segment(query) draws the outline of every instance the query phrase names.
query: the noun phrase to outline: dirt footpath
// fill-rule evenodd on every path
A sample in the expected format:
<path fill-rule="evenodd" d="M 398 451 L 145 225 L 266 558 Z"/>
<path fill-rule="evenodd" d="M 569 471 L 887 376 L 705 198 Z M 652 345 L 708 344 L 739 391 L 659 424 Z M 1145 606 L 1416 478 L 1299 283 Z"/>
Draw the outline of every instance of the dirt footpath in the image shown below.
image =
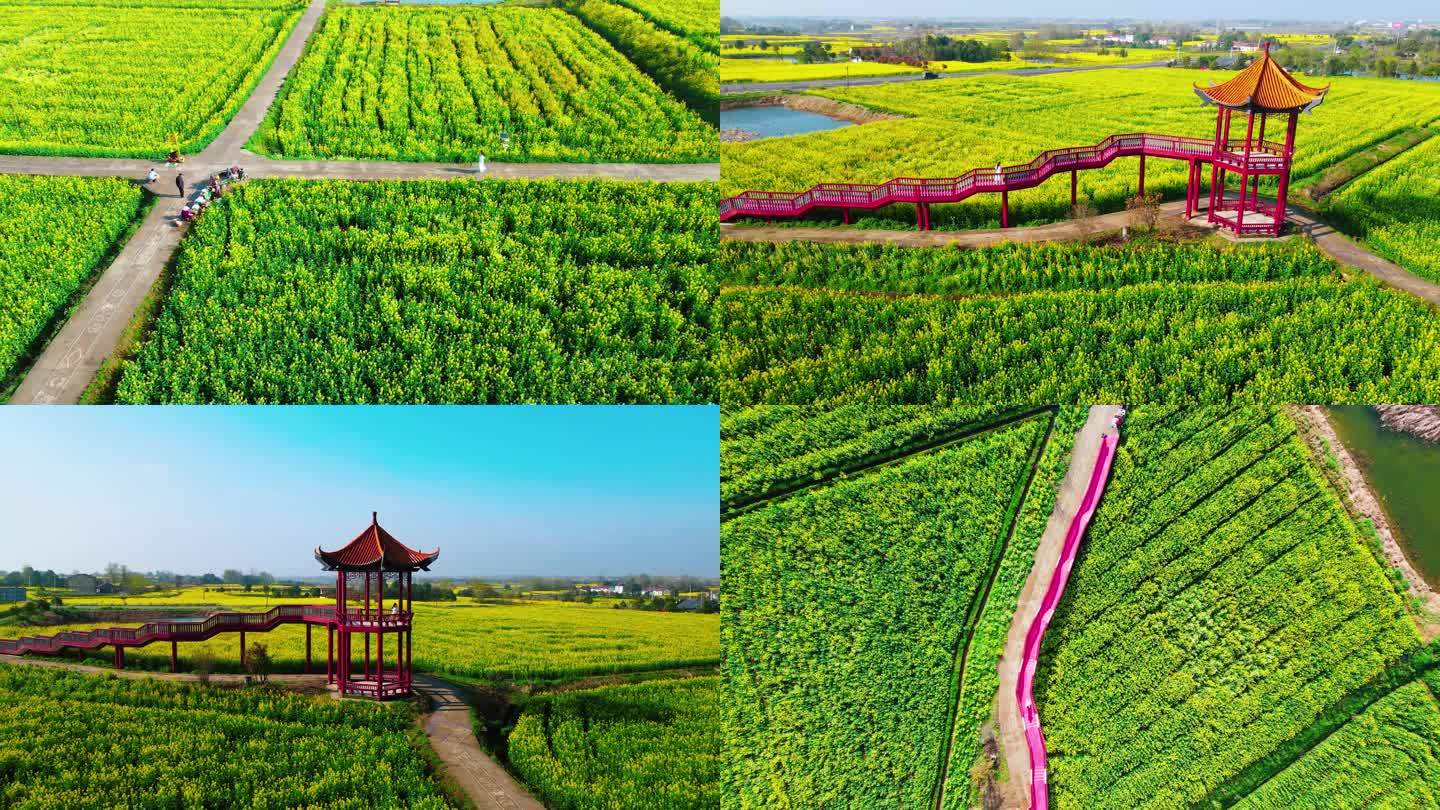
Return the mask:
<path fill-rule="evenodd" d="M 1085 492 L 1098 455 L 1101 437 L 1107 431 L 1119 406 L 1092 406 L 1085 424 L 1077 435 L 1069 467 L 1062 482 L 1050 520 L 1036 550 L 1035 560 L 1021 592 L 998 669 L 1000 686 L 997 697 L 996 720 L 1010 780 L 1002 787 L 1005 808 L 1029 808 L 1030 759 L 1016 697 L 1016 693 L 1026 634 L 1039 612 L 1044 595 L 1053 577 L 1067 530 Z"/>

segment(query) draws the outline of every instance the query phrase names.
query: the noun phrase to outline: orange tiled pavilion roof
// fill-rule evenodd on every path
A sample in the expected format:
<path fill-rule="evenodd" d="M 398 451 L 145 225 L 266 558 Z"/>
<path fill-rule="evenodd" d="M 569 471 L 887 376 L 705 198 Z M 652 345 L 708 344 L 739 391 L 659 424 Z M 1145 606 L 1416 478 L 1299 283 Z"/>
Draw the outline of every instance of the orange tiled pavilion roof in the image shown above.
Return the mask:
<path fill-rule="evenodd" d="M 438 558 L 439 549 L 428 553 L 414 550 L 407 547 L 378 525 L 378 515 L 372 512 L 372 523 L 354 539 L 340 549 L 330 552 L 316 548 L 315 557 L 328 570 L 375 571 L 401 571 L 428 570 L 428 566 Z"/>
<path fill-rule="evenodd" d="M 1270 57 L 1268 43 L 1261 58 L 1252 63 L 1237 75 L 1223 83 L 1202 88 L 1198 84 L 1193 88 L 1203 101 L 1220 106 L 1257 112 L 1293 112 L 1311 109 L 1322 102 L 1329 86 L 1317 88 L 1302 84 Z"/>

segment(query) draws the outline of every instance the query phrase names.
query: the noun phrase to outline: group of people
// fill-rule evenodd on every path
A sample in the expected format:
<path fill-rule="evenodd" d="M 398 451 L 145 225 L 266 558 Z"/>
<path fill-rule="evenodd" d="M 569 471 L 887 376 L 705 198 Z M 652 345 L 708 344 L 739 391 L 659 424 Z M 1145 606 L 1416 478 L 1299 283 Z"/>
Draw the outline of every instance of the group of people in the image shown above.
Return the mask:
<path fill-rule="evenodd" d="M 179 214 L 179 220 L 186 222 L 193 220 L 214 200 L 223 195 L 225 186 L 232 182 L 244 179 L 245 173 L 243 168 L 237 165 L 210 175 L 209 182 L 194 198 L 183 205 Z M 183 201 L 186 197 L 186 183 L 183 173 L 176 173 L 175 182 L 178 194 Z M 158 180 L 159 174 L 155 168 L 151 168 L 146 175 L 146 185 L 151 186 Z"/>

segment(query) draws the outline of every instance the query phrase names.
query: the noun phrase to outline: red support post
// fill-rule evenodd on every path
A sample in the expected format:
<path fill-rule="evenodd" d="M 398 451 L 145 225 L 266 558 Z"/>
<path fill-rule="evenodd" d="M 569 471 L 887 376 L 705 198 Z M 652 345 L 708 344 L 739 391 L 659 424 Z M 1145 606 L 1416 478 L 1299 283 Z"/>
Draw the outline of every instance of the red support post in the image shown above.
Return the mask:
<path fill-rule="evenodd" d="M 303 671 L 307 674 L 311 673 L 312 647 L 312 626 L 307 622 L 305 626 L 306 632 L 305 667 Z"/>
<path fill-rule="evenodd" d="M 849 208 L 842 208 L 842 217 L 843 223 L 847 225 L 851 224 L 850 212 Z"/>
<path fill-rule="evenodd" d="M 1008 194 L 1008 190 L 1002 190 L 1002 196 L 1001 219 L 1001 228 L 1009 228 L 1009 215 Z"/>
<path fill-rule="evenodd" d="M 117 670 L 123 669 L 123 648 L 118 645 L 114 645 L 114 668 Z"/>
<path fill-rule="evenodd" d="M 1077 170 L 1072 169 L 1071 173 L 1070 204 L 1072 209 L 1074 209 L 1077 203 L 1077 194 L 1078 174 Z"/>
<path fill-rule="evenodd" d="M 171 661 L 170 671 L 173 673 L 178 671 L 178 649 L 176 640 L 172 640 Z"/>
<path fill-rule="evenodd" d="M 1145 178 L 1146 156 L 1142 153 L 1139 158 L 1138 191 L 1136 196 L 1143 198 L 1145 194 Z"/>
<path fill-rule="evenodd" d="M 327 625 L 327 684 L 334 683 L 334 625 Z"/>
<path fill-rule="evenodd" d="M 246 658 L 245 639 L 246 633 L 242 630 L 239 635 L 240 657 L 240 663 L 244 669 Z"/>

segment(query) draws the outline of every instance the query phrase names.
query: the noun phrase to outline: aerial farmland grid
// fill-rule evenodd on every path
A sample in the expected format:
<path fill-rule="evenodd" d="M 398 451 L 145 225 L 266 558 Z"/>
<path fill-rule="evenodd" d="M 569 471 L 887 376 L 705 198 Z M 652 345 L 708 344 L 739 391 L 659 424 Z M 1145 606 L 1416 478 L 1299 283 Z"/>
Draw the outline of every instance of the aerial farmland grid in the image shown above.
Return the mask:
<path fill-rule="evenodd" d="M 1048 796 L 1054 807 L 1282 807 L 1296 801 L 1359 808 L 1383 797 L 1411 796 L 1427 807 L 1426 774 L 1433 773 L 1436 647 L 1420 631 L 1425 622 L 1321 471 L 1326 461 L 1300 438 L 1297 414 L 1287 409 L 1147 406 L 1129 414 L 1104 494 L 1041 652 L 1034 686 L 1048 754 Z M 1030 486 L 1012 496 L 985 484 L 1012 480 L 1020 446 L 1001 451 L 1015 416 L 941 408 L 877 409 L 848 405 L 831 408 L 754 407 L 725 416 L 726 480 L 753 480 L 758 468 L 777 481 L 796 463 L 848 471 L 731 514 L 721 530 L 727 599 L 722 634 L 725 678 L 732 693 L 753 696 L 726 708 L 726 775 L 737 791 L 722 806 L 825 802 L 825 797 L 863 795 L 868 803 L 971 807 L 981 803 L 1028 804 L 1031 772 L 1014 703 L 1005 699 L 1019 674 L 1005 637 L 1023 631 L 1055 552 L 1051 534 L 1074 506 L 1071 478 L 1094 459 L 1098 415 L 1110 419 L 1115 409 L 1065 409 L 1028 418 L 1054 423 L 1028 460 Z M 936 572 L 975 569 L 944 564 L 944 555 L 983 556 L 995 537 L 996 521 L 1015 521 L 998 565 L 979 578 L 992 580 L 978 626 L 933 598 L 974 594 L 980 586 L 936 587 Z M 895 429 L 911 424 L 917 437 L 946 422 L 993 427 L 891 458 Z M 882 525 L 892 520 L 921 530 L 912 545 L 888 541 Z M 910 631 L 945 614 L 947 635 Z M 930 469 L 954 463 L 942 488 Z M 904 740 L 906 756 L 890 757 L 884 745 Z M 953 485 L 966 495 L 925 500 Z M 822 762 L 805 753 L 817 743 L 828 753 Z M 873 541 L 885 552 L 857 553 Z M 1363 755 L 1344 743 L 1364 739 Z M 864 457 L 844 448 L 876 447 Z M 912 655 L 932 663 L 907 667 Z"/>
<path fill-rule="evenodd" d="M 148 401 L 225 402 L 711 402 L 707 341 L 712 293 L 694 269 L 716 234 L 713 216 L 693 203 L 712 202 L 719 143 L 708 96 L 674 90 L 690 78 L 709 75 L 700 62 L 648 58 L 671 47 L 705 50 L 707 39 L 694 23 L 706 4 L 672 17 L 613 6 L 636 21 L 622 29 L 594 31 L 579 10 L 508 4 L 462 8 L 368 8 L 317 0 L 230 0 L 193 7 L 198 18 L 178 27 L 160 22 L 170 9 L 132 0 L 67 3 L 46 0 L 5 12 L 0 31 L 21 43 L 12 70 L 35 73 L 35 80 L 0 85 L 11 114 L 0 125 L 0 173 L 38 176 L 5 186 L 24 228 L 3 247 L 41 257 L 68 238 L 62 219 L 19 207 L 30 196 L 59 206 L 77 181 L 58 176 L 116 178 L 92 181 L 95 200 L 113 198 L 130 219 L 99 230 L 109 241 L 64 261 L 69 275 L 52 280 L 9 264 L 1 271 L 23 309 L 4 329 L 8 347 L 0 357 L 7 398 L 19 402 L 112 402 L 119 396 Z M 425 348 L 400 331 L 361 336 L 351 320 L 313 310 L 294 323 L 298 343 L 360 347 L 350 372 L 319 386 L 252 387 L 216 382 L 157 385 L 158 375 L 185 374 L 183 360 L 167 370 L 129 371 L 142 355 L 156 356 L 157 327 L 202 302 L 194 295 L 196 232 L 261 194 L 232 186 L 231 168 L 294 185 L 284 229 L 338 206 L 347 181 L 479 180 L 487 201 L 434 187 L 456 209 L 456 226 L 498 213 L 497 239 L 509 231 L 523 241 L 551 222 L 535 220 L 516 194 L 529 179 L 577 180 L 596 216 L 559 208 L 563 220 L 585 217 L 595 230 L 581 253 L 552 240 L 528 259 L 552 291 L 531 290 L 507 313 L 467 314 L 454 298 L 442 305 L 444 321 L 502 318 L 533 334 L 615 325 L 621 331 L 554 346 L 519 378 L 499 367 L 516 359 L 445 360 L 429 372 L 431 393 L 397 388 L 384 366 L 429 364 Z M 376 240 L 364 261 L 375 269 L 356 289 L 397 284 L 418 273 L 443 298 L 451 275 L 460 292 L 463 256 L 447 248 L 414 253 L 398 238 Z M 313 262 L 310 275 L 273 286 L 241 281 L 255 330 L 268 331 L 265 312 L 287 308 L 284 287 L 318 289 L 342 282 L 335 265 Z M 169 331 L 167 357 L 184 347 L 243 360 L 254 348 L 199 330 Z M 627 241 L 631 218 L 609 214 L 656 206 L 654 214 L 672 218 L 647 240 L 649 252 L 601 249 Z M 648 265 L 657 273 L 634 281 L 657 292 L 651 303 L 604 288 L 602 278 Z M 232 263 L 280 259 L 249 238 L 223 247 Z M 220 48 L 190 36 L 192 24 L 209 36 L 219 29 L 247 35 Z M 585 364 L 583 387 L 542 368 L 557 363 Z M 408 200 L 381 182 L 365 192 L 402 211 Z M 77 68 L 100 53 L 110 65 L 110 77 Z M 256 216 L 279 216 L 280 198 L 268 195 Z M 560 325 L 570 303 L 591 301 L 569 313 L 590 325 Z M 137 182 L 153 205 L 129 207 Z M 148 41 L 155 29 L 176 40 Z M 388 62 L 368 59 L 370 52 L 391 54 Z M 336 224 L 358 236 L 355 221 Z"/>

